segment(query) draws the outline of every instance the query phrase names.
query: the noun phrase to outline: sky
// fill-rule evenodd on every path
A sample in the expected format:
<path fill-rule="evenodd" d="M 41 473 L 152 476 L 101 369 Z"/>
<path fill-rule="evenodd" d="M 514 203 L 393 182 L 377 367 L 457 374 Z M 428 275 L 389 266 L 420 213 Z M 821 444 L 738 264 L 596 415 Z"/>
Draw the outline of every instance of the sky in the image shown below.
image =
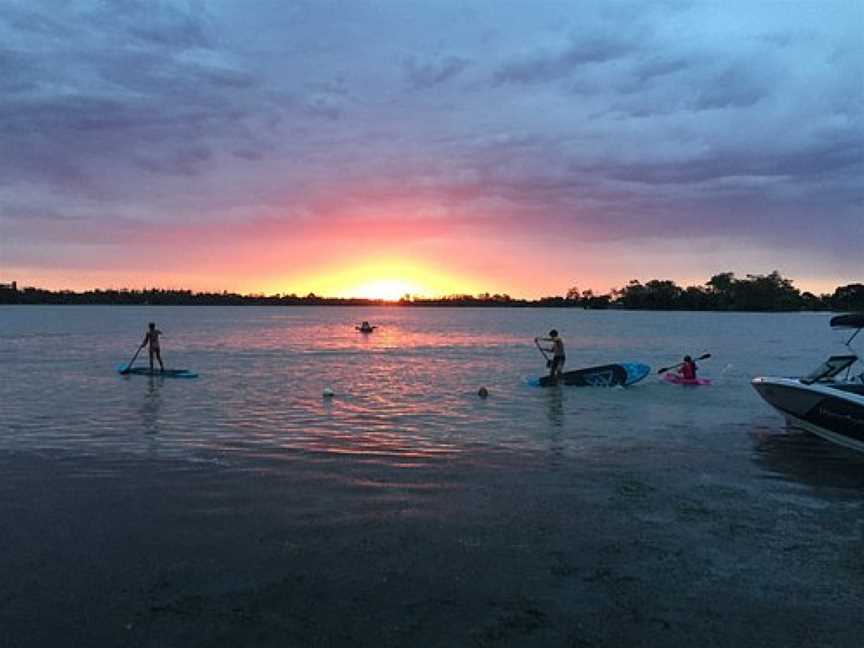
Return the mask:
<path fill-rule="evenodd" d="M 56 289 L 151 287 L 375 297 L 491 292 L 523 297 L 564 294 L 572 285 L 602 293 L 636 279 L 672 279 L 682 285 L 702 283 L 717 272 L 764 274 L 776 269 L 802 289 L 824 292 L 864 277 L 864 2 L 852 1 L 597 2 L 528 0 L 198 0 L 6 0 L 0 4 L 0 280 Z"/>

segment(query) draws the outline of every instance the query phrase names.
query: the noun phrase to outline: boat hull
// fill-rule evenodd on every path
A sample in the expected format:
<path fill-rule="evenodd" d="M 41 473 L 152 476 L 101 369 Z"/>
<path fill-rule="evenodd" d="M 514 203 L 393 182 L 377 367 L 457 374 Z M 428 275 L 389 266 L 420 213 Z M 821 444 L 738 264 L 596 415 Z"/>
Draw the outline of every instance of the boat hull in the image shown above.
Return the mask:
<path fill-rule="evenodd" d="M 810 432 L 836 444 L 864 452 L 864 386 L 841 386 L 822 384 L 803 384 L 798 379 L 784 378 L 753 378 L 752 385 L 761 397 L 785 417 L 788 425 Z"/>

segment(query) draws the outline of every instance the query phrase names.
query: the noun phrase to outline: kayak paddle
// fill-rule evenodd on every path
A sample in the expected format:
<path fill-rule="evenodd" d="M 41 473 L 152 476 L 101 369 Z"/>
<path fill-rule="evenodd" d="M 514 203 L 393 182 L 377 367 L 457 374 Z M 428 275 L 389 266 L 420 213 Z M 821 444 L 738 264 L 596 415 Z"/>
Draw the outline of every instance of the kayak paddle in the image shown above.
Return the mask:
<path fill-rule="evenodd" d="M 136 352 L 128 364 L 126 368 L 119 372 L 122 374 L 125 374 L 129 372 L 133 364 L 137 358 L 140 352 L 144 347 L 144 345 L 140 345 Z"/>
<path fill-rule="evenodd" d="M 662 374 L 669 370 L 678 368 L 684 365 L 683 361 L 677 364 L 669 367 L 660 368 L 657 372 L 658 374 Z M 711 357 L 711 353 L 707 353 L 694 359 L 694 362 L 699 360 L 703 360 Z"/>

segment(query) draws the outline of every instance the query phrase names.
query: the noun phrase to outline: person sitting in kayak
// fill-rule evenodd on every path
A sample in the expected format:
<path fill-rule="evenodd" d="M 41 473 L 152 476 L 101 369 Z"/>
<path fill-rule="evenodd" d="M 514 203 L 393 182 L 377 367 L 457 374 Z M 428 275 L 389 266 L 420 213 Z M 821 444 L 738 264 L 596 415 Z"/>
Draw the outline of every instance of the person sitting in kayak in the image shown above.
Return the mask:
<path fill-rule="evenodd" d="M 149 359 L 150 371 L 153 372 L 153 361 L 155 356 L 158 361 L 161 371 L 164 371 L 164 366 L 161 358 L 159 338 L 163 333 L 157 329 L 155 323 L 151 322 L 148 326 L 148 330 L 145 334 L 144 340 L 140 346 L 142 348 L 149 344 Z"/>
<path fill-rule="evenodd" d="M 696 380 L 697 376 L 696 374 L 697 370 L 697 366 L 690 355 L 686 355 L 677 373 L 685 380 Z"/>
<path fill-rule="evenodd" d="M 359 327 L 357 327 L 357 331 L 358 330 L 365 333 L 368 332 L 372 332 L 376 327 L 370 325 L 368 321 L 363 321 Z"/>
<path fill-rule="evenodd" d="M 549 378 L 556 379 L 561 375 L 563 367 L 566 361 L 566 356 L 563 341 L 556 330 L 554 329 L 549 332 L 549 338 L 535 338 L 535 342 L 541 341 L 551 343 L 551 346 L 542 350 L 552 353 L 552 358 L 548 363 L 550 371 Z"/>

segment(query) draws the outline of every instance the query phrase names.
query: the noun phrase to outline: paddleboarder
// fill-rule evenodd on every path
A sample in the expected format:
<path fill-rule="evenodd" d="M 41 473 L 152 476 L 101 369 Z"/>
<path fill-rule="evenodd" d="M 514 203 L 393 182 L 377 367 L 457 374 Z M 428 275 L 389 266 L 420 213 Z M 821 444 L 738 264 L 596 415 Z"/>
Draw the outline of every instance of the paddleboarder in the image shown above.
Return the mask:
<path fill-rule="evenodd" d="M 535 338 L 535 343 L 542 342 L 547 342 L 551 345 L 547 348 L 541 347 L 541 350 L 552 353 L 552 357 L 547 363 L 550 370 L 549 377 L 554 380 L 560 377 L 564 365 L 566 361 L 566 357 L 563 340 L 559 335 L 557 329 L 552 329 L 549 333 L 549 337 L 543 338 Z"/>
<path fill-rule="evenodd" d="M 144 340 L 138 350 L 149 344 L 149 361 L 150 371 L 153 372 L 153 361 L 155 356 L 158 361 L 160 367 L 160 371 L 164 371 L 164 367 L 160 351 L 160 343 L 159 339 L 162 334 L 156 327 L 155 323 L 151 322 L 148 326 L 148 330 L 145 334 Z"/>

